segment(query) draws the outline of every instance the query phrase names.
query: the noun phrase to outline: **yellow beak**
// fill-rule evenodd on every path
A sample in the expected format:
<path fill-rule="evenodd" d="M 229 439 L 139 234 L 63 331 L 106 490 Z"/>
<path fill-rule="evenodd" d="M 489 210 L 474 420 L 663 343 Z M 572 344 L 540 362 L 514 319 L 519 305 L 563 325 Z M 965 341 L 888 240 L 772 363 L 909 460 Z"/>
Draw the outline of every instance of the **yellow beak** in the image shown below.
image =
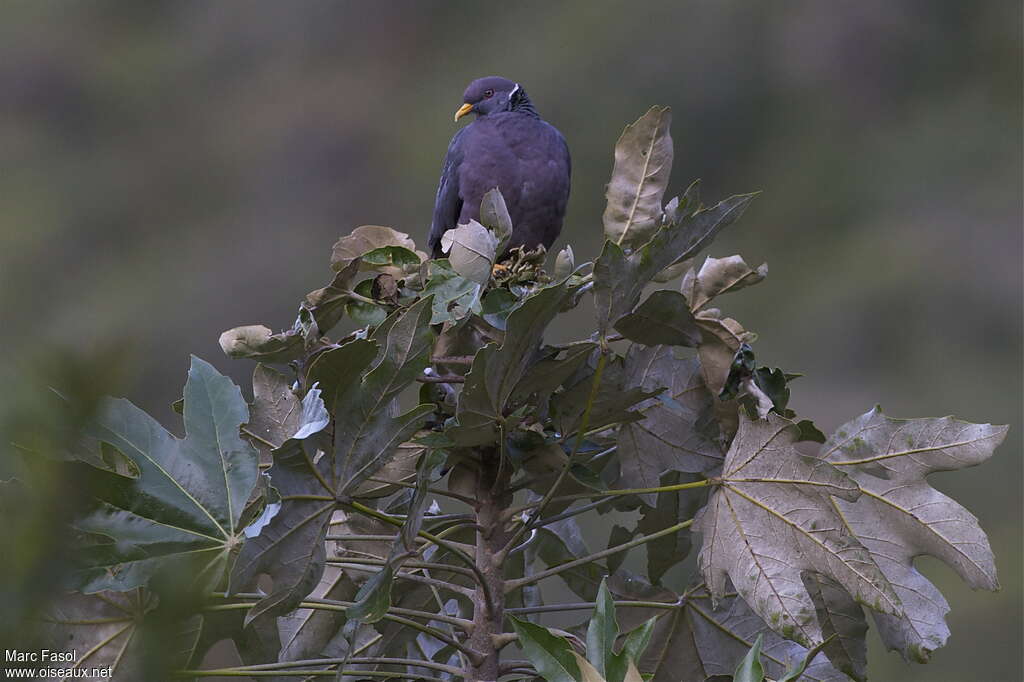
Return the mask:
<path fill-rule="evenodd" d="M 472 111 L 473 105 L 468 103 L 464 103 L 455 113 L 454 120 L 457 121 L 464 116 L 468 114 Z"/>

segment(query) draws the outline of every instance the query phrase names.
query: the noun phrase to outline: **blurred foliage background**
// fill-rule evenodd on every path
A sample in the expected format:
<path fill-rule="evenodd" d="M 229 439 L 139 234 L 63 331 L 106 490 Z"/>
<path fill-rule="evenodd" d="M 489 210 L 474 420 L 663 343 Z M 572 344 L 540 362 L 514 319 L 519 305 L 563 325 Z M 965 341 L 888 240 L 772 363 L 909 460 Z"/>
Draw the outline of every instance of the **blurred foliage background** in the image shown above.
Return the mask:
<path fill-rule="evenodd" d="M 290 327 L 299 297 L 329 280 L 329 249 L 337 237 L 364 223 L 392 225 L 425 243 L 440 166 L 464 85 L 477 76 L 499 74 L 521 81 L 544 116 L 566 134 L 574 159 L 573 190 L 564 237 L 581 260 L 596 257 L 613 144 L 624 126 L 657 102 L 674 108 L 675 192 L 700 176 L 706 201 L 757 189 L 766 190 L 739 224 L 719 237 L 710 252 L 770 264 L 769 282 L 722 304 L 727 312 L 760 333 L 758 361 L 807 374 L 794 387 L 793 407 L 828 431 L 879 402 L 891 416 L 955 416 L 1012 425 L 1009 438 L 989 464 L 935 481 L 979 516 L 995 547 L 1003 590 L 973 594 L 944 564 L 921 562 L 952 604 L 950 643 L 926 666 L 908 667 L 875 644 L 870 669 L 874 680 L 1020 680 L 1022 628 L 1022 422 L 1021 7 L 1019 2 L 704 2 L 269 2 L 11 2 L 0 6 L 0 333 L 5 350 L 0 428 L 38 438 L 51 421 L 36 393 L 66 365 L 76 368 L 63 376 L 88 397 L 100 386 L 120 392 L 168 424 L 179 424 L 169 405 L 179 396 L 190 353 L 197 353 L 244 383 L 253 367 L 223 358 L 216 341 L 222 329 L 250 323 Z M 18 526 L 16 555 L 33 557 L 32 537 L 47 533 L 45 523 Z M 0 473 L 10 475 L 15 465 L 6 456 Z M 46 489 L 66 496 L 67 482 Z"/>

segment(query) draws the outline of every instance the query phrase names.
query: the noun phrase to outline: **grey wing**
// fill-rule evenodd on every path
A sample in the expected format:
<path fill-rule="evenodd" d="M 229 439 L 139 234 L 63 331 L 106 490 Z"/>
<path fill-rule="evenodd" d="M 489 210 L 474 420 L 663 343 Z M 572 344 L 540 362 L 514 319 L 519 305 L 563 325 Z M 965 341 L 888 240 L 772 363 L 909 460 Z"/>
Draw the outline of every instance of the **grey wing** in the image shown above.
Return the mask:
<path fill-rule="evenodd" d="M 441 257 L 441 237 L 446 231 L 455 227 L 462 209 L 463 201 L 459 191 L 458 169 L 463 157 L 461 138 L 469 126 L 463 128 L 454 135 L 449 145 L 443 165 L 435 202 L 432 223 L 428 239 L 428 244 L 434 258 Z"/>

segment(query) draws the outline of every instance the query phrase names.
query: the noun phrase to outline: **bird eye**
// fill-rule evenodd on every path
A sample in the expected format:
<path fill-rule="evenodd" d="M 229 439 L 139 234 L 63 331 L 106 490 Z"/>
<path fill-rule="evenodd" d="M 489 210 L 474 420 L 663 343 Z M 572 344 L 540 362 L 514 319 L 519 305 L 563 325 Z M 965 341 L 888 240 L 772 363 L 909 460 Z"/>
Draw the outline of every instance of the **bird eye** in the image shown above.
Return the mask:
<path fill-rule="evenodd" d="M 489 98 L 493 96 L 494 94 L 494 90 L 492 89 L 488 89 L 483 92 L 485 98 Z"/>

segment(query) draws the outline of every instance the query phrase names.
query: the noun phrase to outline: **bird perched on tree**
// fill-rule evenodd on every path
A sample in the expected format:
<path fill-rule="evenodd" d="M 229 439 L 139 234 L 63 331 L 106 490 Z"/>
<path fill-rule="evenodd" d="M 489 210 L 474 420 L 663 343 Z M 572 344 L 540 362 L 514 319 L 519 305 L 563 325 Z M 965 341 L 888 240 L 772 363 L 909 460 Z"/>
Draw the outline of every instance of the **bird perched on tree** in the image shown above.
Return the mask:
<path fill-rule="evenodd" d="M 526 93 L 519 84 L 505 78 L 492 76 L 474 80 L 465 91 L 462 105 L 455 113 L 455 121 L 470 113 L 476 114 L 476 120 L 456 133 L 450 142 L 442 169 L 428 242 L 435 258 L 441 257 L 441 238 L 446 231 L 471 220 L 479 220 L 480 201 L 486 192 L 497 187 L 504 197 L 513 227 L 509 248 L 521 247 L 533 249 L 541 245 L 548 249 L 561 232 L 570 186 L 570 158 L 567 145 L 561 133 L 541 118 Z"/>

